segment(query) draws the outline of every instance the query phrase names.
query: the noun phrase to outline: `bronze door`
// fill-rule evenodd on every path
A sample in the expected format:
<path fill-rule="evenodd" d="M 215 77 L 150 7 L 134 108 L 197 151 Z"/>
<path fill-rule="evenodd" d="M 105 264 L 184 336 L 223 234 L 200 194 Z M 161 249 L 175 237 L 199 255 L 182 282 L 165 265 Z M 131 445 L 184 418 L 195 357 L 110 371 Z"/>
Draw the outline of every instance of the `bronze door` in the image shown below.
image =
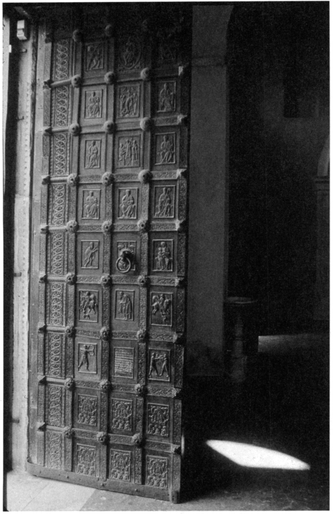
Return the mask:
<path fill-rule="evenodd" d="M 190 17 L 177 7 L 119 6 L 112 9 L 105 4 L 87 5 L 76 11 L 62 3 L 40 26 L 38 43 L 36 136 L 35 143 L 33 277 L 38 278 L 31 291 L 30 404 L 30 452 L 28 468 L 32 473 L 99 488 L 178 501 L 181 484 L 182 446 L 182 401 L 185 329 L 186 221 L 187 201 Z"/>

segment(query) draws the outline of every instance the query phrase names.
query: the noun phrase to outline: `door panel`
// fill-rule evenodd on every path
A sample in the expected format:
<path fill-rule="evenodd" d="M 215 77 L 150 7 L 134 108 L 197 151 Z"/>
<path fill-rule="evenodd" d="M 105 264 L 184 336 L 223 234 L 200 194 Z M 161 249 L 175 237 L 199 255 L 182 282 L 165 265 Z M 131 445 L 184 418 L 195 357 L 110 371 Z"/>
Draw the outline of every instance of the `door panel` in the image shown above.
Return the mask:
<path fill-rule="evenodd" d="M 182 405 L 185 330 L 186 270 L 186 242 L 189 76 L 186 66 L 190 58 L 190 16 L 176 7 L 165 6 L 158 12 L 154 6 L 138 7 L 128 5 L 121 8 L 98 5 L 66 10 L 66 25 L 60 27 L 55 13 L 40 30 L 39 58 L 45 61 L 39 69 L 37 100 L 42 102 L 42 120 L 36 119 L 36 175 L 36 197 L 40 196 L 39 229 L 34 264 L 39 273 L 38 302 L 33 300 L 31 347 L 30 471 L 43 475 L 107 489 L 178 501 L 181 481 Z"/>

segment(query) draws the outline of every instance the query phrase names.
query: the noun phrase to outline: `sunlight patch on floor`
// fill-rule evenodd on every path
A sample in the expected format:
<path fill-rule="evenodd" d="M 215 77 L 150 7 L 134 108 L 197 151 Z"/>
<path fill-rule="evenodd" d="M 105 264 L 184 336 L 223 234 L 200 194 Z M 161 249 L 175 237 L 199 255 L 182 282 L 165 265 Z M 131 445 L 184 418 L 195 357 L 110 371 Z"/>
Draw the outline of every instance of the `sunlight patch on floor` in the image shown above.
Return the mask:
<path fill-rule="evenodd" d="M 255 468 L 277 469 L 298 470 L 309 470 L 310 466 L 306 463 L 294 457 L 277 451 L 248 444 L 228 441 L 214 440 L 209 440 L 205 443 L 211 448 L 228 459 L 241 466 Z"/>

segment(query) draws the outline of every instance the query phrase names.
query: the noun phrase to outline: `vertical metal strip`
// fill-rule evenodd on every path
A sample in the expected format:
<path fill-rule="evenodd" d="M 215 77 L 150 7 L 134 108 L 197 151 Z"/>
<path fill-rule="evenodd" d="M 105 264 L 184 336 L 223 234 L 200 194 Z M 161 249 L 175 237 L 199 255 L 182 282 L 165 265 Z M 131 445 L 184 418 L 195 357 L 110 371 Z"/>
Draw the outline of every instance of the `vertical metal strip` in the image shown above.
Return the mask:
<path fill-rule="evenodd" d="M 74 337 L 65 336 L 65 345 L 66 345 L 64 365 L 64 373 L 66 378 L 72 377 L 74 373 L 75 358 L 74 357 Z"/>
<path fill-rule="evenodd" d="M 46 284 L 44 283 L 40 283 L 39 286 L 39 321 L 41 325 L 45 325 L 46 317 Z"/>
<path fill-rule="evenodd" d="M 176 331 L 179 332 L 184 332 L 185 328 L 185 316 L 186 312 L 185 307 L 185 291 L 182 287 L 179 287 L 176 294 L 177 298 L 176 305 Z"/>
<path fill-rule="evenodd" d="M 37 374 L 42 375 L 44 375 L 45 371 L 44 367 L 45 359 L 44 351 L 45 347 L 45 340 L 44 342 L 45 334 L 42 332 L 38 334 L 38 343 L 37 364 Z"/>
<path fill-rule="evenodd" d="M 73 445 L 71 437 L 64 437 L 64 469 L 67 471 L 72 471 L 72 445 Z"/>
<path fill-rule="evenodd" d="M 140 262 L 140 274 L 148 275 L 148 234 L 144 232 L 141 236 L 141 241 Z"/>
<path fill-rule="evenodd" d="M 99 454 L 99 474 L 102 479 L 106 479 L 107 475 L 107 451 L 108 453 L 107 445 L 101 444 L 100 443 Z"/>
<path fill-rule="evenodd" d="M 136 409 L 135 428 L 135 433 L 140 433 L 142 436 L 143 432 L 143 424 L 144 402 L 143 398 L 137 398 L 136 401 Z"/>
<path fill-rule="evenodd" d="M 110 303 L 111 287 L 103 287 L 102 290 L 102 319 L 101 321 L 103 326 L 107 326 L 109 325 L 110 315 Z"/>
<path fill-rule="evenodd" d="M 134 482 L 137 484 L 141 484 L 143 483 L 142 478 L 142 470 L 143 466 L 142 464 L 143 456 L 143 452 L 140 448 L 136 448 L 134 451 Z"/>
<path fill-rule="evenodd" d="M 171 500 L 175 503 L 179 503 L 179 496 L 181 485 L 181 457 L 180 455 L 174 454 L 172 457 L 172 496 Z"/>
<path fill-rule="evenodd" d="M 65 423 L 66 427 L 72 427 L 73 425 L 73 391 L 67 388 L 65 388 Z"/>
<path fill-rule="evenodd" d="M 177 275 L 180 277 L 184 277 L 186 273 L 186 234 L 184 233 L 178 233 L 177 252 Z"/>
<path fill-rule="evenodd" d="M 174 409 L 173 430 L 173 443 L 178 445 L 181 444 L 181 437 L 182 433 L 181 429 L 182 423 L 182 404 L 181 400 L 176 399 L 175 401 L 174 399 Z"/>
<path fill-rule="evenodd" d="M 146 383 L 146 343 L 139 343 L 138 346 L 138 382 L 143 385 Z"/>
<path fill-rule="evenodd" d="M 184 357 L 184 348 L 179 344 L 175 344 L 174 347 L 174 367 L 175 371 L 174 384 L 176 388 L 182 388 L 183 384 L 183 379 Z"/>
<path fill-rule="evenodd" d="M 41 466 L 44 466 L 45 462 L 45 432 L 43 431 L 37 431 L 37 464 Z"/>
<path fill-rule="evenodd" d="M 110 350 L 108 341 L 102 340 L 101 343 L 101 379 L 108 379 L 109 377 L 109 352 Z"/>
<path fill-rule="evenodd" d="M 141 287 L 139 293 L 140 296 L 139 301 L 139 325 L 140 329 L 145 331 L 147 327 L 147 288 L 145 287 Z"/>
<path fill-rule="evenodd" d="M 108 391 L 101 390 L 100 395 L 100 430 L 103 432 L 107 432 L 108 412 Z"/>
<path fill-rule="evenodd" d="M 66 324 L 68 326 L 74 326 L 75 322 L 75 285 L 67 285 L 67 295 Z"/>
<path fill-rule="evenodd" d="M 103 273 L 110 273 L 110 259 L 111 239 L 111 235 L 108 233 L 103 235 Z"/>

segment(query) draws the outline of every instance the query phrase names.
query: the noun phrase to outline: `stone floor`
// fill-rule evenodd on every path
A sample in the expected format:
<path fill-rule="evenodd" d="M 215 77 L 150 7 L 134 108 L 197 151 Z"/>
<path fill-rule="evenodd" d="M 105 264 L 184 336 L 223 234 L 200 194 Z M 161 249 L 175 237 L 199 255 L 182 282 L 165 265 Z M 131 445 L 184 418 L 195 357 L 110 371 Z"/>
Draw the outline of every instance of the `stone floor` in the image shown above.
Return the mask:
<path fill-rule="evenodd" d="M 258 360 L 249 363 L 249 377 L 247 383 L 237 387 L 220 383 L 195 381 L 192 385 L 195 408 L 186 423 L 194 427 L 195 438 L 189 441 L 194 457 L 194 465 L 187 471 L 190 484 L 187 501 L 176 505 L 161 501 L 97 490 L 31 476 L 25 473 L 10 472 L 7 476 L 7 511 L 124 511 L 241 510 L 329 510 L 328 488 L 328 368 L 329 362 L 328 337 L 324 335 L 305 334 L 301 335 L 260 337 Z M 205 443 L 209 438 L 241 442 L 276 450 L 298 458 L 310 465 L 310 471 L 271 469 L 256 469 L 240 466 L 209 449 Z"/>

